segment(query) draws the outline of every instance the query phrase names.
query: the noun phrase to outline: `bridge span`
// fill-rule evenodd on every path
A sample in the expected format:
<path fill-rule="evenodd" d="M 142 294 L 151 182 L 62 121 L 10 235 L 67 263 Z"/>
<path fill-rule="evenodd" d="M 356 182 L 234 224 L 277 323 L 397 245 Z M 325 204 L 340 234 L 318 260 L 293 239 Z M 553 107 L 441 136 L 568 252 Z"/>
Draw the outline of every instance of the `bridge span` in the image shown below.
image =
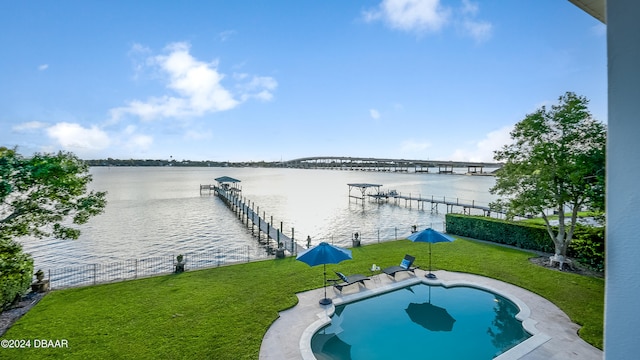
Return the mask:
<path fill-rule="evenodd" d="M 452 174 L 463 173 L 473 175 L 490 175 L 496 170 L 502 167 L 502 163 L 475 162 L 463 161 L 421 160 L 375 158 L 353 157 L 326 156 L 317 156 L 294 159 L 282 162 L 282 166 L 294 168 L 319 169 L 350 170 L 373 171 L 404 172 L 426 173 L 430 172 L 444 174 Z M 488 172 L 484 169 L 492 169 Z M 454 169 L 460 169 L 455 172 Z"/>

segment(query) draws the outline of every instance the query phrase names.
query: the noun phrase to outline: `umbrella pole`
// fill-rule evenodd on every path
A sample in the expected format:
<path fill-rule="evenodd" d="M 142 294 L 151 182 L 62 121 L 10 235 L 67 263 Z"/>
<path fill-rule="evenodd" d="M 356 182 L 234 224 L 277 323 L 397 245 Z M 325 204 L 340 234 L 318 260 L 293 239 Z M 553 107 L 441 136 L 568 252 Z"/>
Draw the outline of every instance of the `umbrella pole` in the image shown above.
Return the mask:
<path fill-rule="evenodd" d="M 432 273 L 432 251 L 431 247 L 432 243 L 430 241 L 429 244 L 429 273 L 425 276 L 430 279 L 434 279 L 436 278 L 435 274 Z"/>
<path fill-rule="evenodd" d="M 323 305 L 328 305 L 332 303 L 332 300 L 327 298 L 326 293 L 326 264 L 323 264 L 323 269 L 324 281 L 323 285 L 324 289 L 324 298 L 319 301 L 320 304 Z"/>

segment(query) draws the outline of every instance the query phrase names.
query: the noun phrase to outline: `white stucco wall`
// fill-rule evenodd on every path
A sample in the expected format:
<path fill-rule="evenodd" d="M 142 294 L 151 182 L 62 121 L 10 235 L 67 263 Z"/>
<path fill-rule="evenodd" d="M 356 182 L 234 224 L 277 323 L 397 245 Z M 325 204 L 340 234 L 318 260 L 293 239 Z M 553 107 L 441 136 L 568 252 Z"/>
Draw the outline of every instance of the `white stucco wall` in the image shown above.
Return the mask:
<path fill-rule="evenodd" d="M 607 218 L 605 320 L 605 358 L 611 360 L 640 358 L 640 337 L 638 333 L 640 324 L 640 0 L 608 0 L 607 5 L 608 88 L 608 105 L 607 192 Z"/>

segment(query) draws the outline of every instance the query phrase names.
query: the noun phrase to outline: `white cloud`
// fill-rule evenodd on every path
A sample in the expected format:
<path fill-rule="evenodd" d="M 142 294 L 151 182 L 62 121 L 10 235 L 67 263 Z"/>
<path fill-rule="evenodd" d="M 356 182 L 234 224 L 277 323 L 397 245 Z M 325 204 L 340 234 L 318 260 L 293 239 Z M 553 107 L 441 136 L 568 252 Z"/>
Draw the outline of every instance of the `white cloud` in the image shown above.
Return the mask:
<path fill-rule="evenodd" d="M 182 42 L 171 44 L 165 48 L 166 54 L 148 58 L 145 65 L 157 68 L 167 79 L 166 88 L 171 90 L 171 94 L 155 97 L 150 97 L 146 100 L 131 100 L 126 106 L 111 109 L 112 120 L 117 120 L 126 115 L 133 115 L 145 120 L 153 120 L 159 118 L 178 118 L 199 116 L 209 113 L 229 110 L 234 108 L 247 99 L 252 97 L 264 100 L 270 100 L 278 83 L 272 78 L 252 76 L 249 82 L 240 85 L 239 100 L 226 88 L 221 84 L 225 76 L 218 71 L 218 61 L 206 63 L 195 58 L 190 54 L 190 44 Z M 147 50 L 136 43 L 132 51 L 138 52 Z"/>
<path fill-rule="evenodd" d="M 204 140 L 213 138 L 213 134 L 211 130 L 203 131 L 188 130 L 184 135 L 185 140 Z"/>
<path fill-rule="evenodd" d="M 505 145 L 512 142 L 510 134 L 513 128 L 513 124 L 488 133 L 483 140 L 471 142 L 468 147 L 456 149 L 454 153 L 451 157 L 453 161 L 493 162 L 496 161 L 493 159 L 494 151 L 499 150 Z"/>
<path fill-rule="evenodd" d="M 474 16 L 478 13 L 479 9 L 478 3 L 474 3 L 469 0 L 463 0 L 462 3 L 462 13 L 466 15 Z"/>
<path fill-rule="evenodd" d="M 66 150 L 99 150 L 107 148 L 111 142 L 108 135 L 94 125 L 90 128 L 85 128 L 78 124 L 63 122 L 53 125 L 46 130 L 49 137 L 55 140 Z"/>
<path fill-rule="evenodd" d="M 39 65 L 38 68 L 39 71 L 43 71 L 48 69 L 49 65 L 47 64 L 41 64 L 43 65 Z"/>
<path fill-rule="evenodd" d="M 28 132 L 42 129 L 47 127 L 49 125 L 47 124 L 42 122 L 34 121 L 30 121 L 32 122 L 28 122 L 15 125 L 12 128 L 13 131 L 20 132 Z"/>
<path fill-rule="evenodd" d="M 232 36 L 236 34 L 236 31 L 234 30 L 225 30 L 227 31 L 223 31 L 218 34 L 218 38 L 221 42 L 225 42 L 229 40 Z"/>
<path fill-rule="evenodd" d="M 276 80 L 271 77 L 255 76 L 250 76 L 249 74 L 241 73 L 234 73 L 234 78 L 245 82 L 238 83 L 236 87 L 240 90 L 242 102 L 252 98 L 256 98 L 260 100 L 269 101 L 273 98 L 273 91 L 277 88 L 278 84 Z"/>
<path fill-rule="evenodd" d="M 428 32 L 438 32 L 450 24 L 454 24 L 464 36 L 469 36 L 477 42 L 482 42 L 487 40 L 492 36 L 493 26 L 490 22 L 476 19 L 480 9 L 478 3 L 467 0 L 462 0 L 462 6 L 454 11 L 449 7 L 442 5 L 440 0 L 382 0 L 378 7 L 364 12 L 363 17 L 366 22 L 383 21 L 389 28 L 421 34 Z"/>
<path fill-rule="evenodd" d="M 123 131 L 123 133 L 127 135 L 131 135 L 134 134 L 137 128 L 135 125 L 127 125 Z"/>
<path fill-rule="evenodd" d="M 421 33 L 431 31 L 438 31 L 448 22 L 450 14 L 450 10 L 442 6 L 439 0 L 383 0 L 381 4 L 377 8 L 363 13 L 366 22 L 382 21 L 392 28 L 404 31 Z"/>
<path fill-rule="evenodd" d="M 479 5 L 469 0 L 463 0 L 460 12 L 463 15 L 459 21 L 459 26 L 464 34 L 474 39 L 478 43 L 484 42 L 492 36 L 493 30 L 493 25 L 487 21 L 477 20 L 476 18 L 479 11 Z"/>
<path fill-rule="evenodd" d="M 378 110 L 374 109 L 370 109 L 369 111 L 371 118 L 375 119 L 376 120 L 380 118 L 381 116 L 381 115 Z"/>
<path fill-rule="evenodd" d="M 153 137 L 148 135 L 134 135 L 130 137 L 130 138 L 126 140 L 126 148 L 136 151 L 146 151 L 150 148 L 153 143 Z"/>
<path fill-rule="evenodd" d="M 478 42 L 483 42 L 489 39 L 492 35 L 493 30 L 493 26 L 491 23 L 484 21 L 477 21 L 466 19 L 462 22 L 462 26 L 466 34 Z"/>
<path fill-rule="evenodd" d="M 127 149 L 133 153 L 139 153 L 148 151 L 153 143 L 155 139 L 151 136 L 137 133 L 138 128 L 134 125 L 127 125 L 117 136 L 117 140 L 114 145 L 118 147 Z"/>
<path fill-rule="evenodd" d="M 218 111 L 227 110 L 235 107 L 238 103 L 232 96 L 220 83 L 225 76 L 217 72 L 217 62 L 205 63 L 197 60 L 189 54 L 190 46 L 185 43 L 176 43 L 168 46 L 169 54 L 156 57 L 157 64 L 169 75 L 170 79 L 167 87 L 174 90 L 183 97 L 178 99 L 174 98 L 168 98 L 167 103 L 174 103 L 178 108 L 178 112 L 199 115 L 209 111 Z"/>
<path fill-rule="evenodd" d="M 134 71 L 133 78 L 136 80 L 142 75 L 145 69 L 146 65 L 147 59 L 152 52 L 150 48 L 138 43 L 134 43 L 128 53 L 128 56 L 131 60 Z"/>

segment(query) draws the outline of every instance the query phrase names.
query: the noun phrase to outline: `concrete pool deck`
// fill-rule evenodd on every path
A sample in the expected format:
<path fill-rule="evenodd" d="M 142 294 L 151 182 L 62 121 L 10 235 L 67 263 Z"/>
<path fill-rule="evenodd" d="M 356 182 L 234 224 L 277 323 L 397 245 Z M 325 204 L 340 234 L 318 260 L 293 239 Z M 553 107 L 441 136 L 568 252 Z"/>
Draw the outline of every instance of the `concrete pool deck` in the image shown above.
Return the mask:
<path fill-rule="evenodd" d="M 365 287 L 355 284 L 344 288 L 342 294 L 332 287 L 327 287 L 327 296 L 333 299 L 334 304 L 341 304 L 421 282 L 436 285 L 442 284 L 446 286 L 461 285 L 473 286 L 489 290 L 511 299 L 521 308 L 521 314 L 529 319 L 523 322 L 528 331 L 532 326 L 532 337 L 496 358 L 500 360 L 536 360 L 567 359 L 594 360 L 603 358 L 603 352 L 587 343 L 578 336 L 577 332 L 580 326 L 572 322 L 567 315 L 551 302 L 525 289 L 493 279 L 475 275 L 443 271 L 433 271 L 437 276 L 436 280 L 426 279 L 422 270 L 416 270 L 414 275 L 407 273 L 399 273 L 396 280 L 384 274 L 374 275 Z M 334 305 L 322 306 L 317 302 L 325 296 L 322 288 L 297 294 L 299 301 L 293 308 L 280 312 L 280 316 L 269 328 L 262 342 L 259 359 L 266 360 L 299 359 L 314 359 L 310 349 L 310 337 L 317 328 L 321 327 L 333 313 Z"/>

